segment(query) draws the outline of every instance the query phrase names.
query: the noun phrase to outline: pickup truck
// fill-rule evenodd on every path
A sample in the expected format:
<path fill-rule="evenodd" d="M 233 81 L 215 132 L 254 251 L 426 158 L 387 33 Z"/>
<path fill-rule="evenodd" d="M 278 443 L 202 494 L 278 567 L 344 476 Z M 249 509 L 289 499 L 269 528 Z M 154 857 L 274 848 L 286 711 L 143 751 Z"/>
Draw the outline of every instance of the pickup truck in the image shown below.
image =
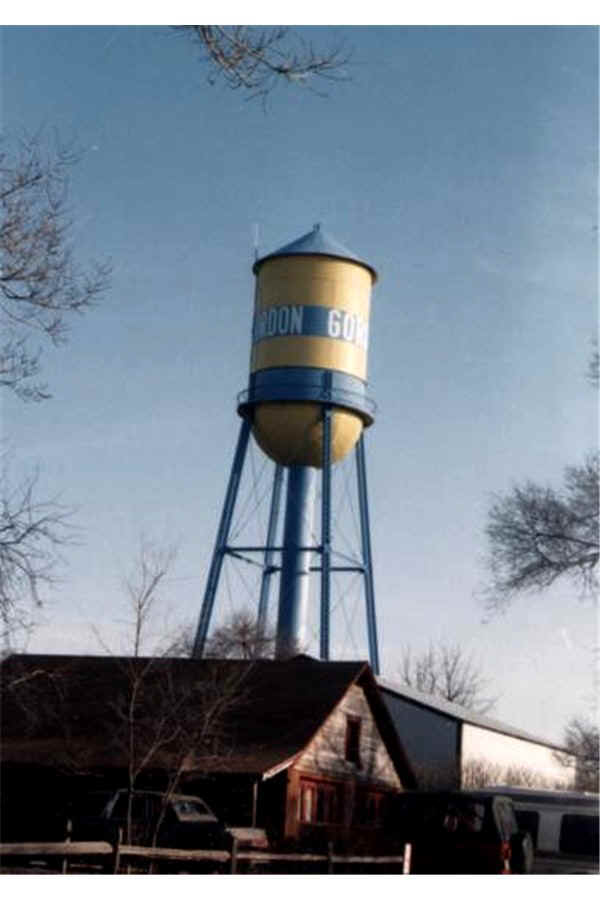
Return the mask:
<path fill-rule="evenodd" d="M 405 792 L 394 798 L 386 828 L 386 837 L 395 836 L 399 844 L 410 843 L 412 848 L 411 874 L 531 874 L 534 855 L 531 835 L 518 827 L 511 799 L 503 796 L 489 794 L 483 791 Z"/>
<path fill-rule="evenodd" d="M 230 849 L 232 838 L 224 826 L 201 798 L 193 795 L 175 794 L 167 796 L 155 791 L 131 791 L 121 789 L 109 794 L 100 794 L 83 797 L 77 805 L 82 812 L 75 809 L 69 814 L 72 824 L 71 840 L 91 840 L 114 839 L 118 829 L 122 830 L 123 842 L 144 846 L 151 845 L 180 849 Z"/>

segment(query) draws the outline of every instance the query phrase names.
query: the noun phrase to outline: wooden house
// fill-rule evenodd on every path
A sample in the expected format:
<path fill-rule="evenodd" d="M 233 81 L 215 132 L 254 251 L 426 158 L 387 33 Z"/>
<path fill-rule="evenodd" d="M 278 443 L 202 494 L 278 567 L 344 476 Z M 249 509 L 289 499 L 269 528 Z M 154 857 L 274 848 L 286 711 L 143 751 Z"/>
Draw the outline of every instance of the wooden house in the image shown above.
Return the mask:
<path fill-rule="evenodd" d="M 362 662 L 322 662 L 303 656 L 287 660 L 222 660 L 156 659 L 113 657 L 13 655 L 2 662 L 2 769 L 5 823 L 14 818 L 23 803 L 57 807 L 57 800 L 91 788 L 126 786 L 132 772 L 138 787 L 167 787 L 177 775 L 177 789 L 201 795 L 229 825 L 264 827 L 274 843 L 300 842 L 315 846 L 329 840 L 366 846 L 377 842 L 389 796 L 415 784 L 414 776 L 368 663 Z"/>

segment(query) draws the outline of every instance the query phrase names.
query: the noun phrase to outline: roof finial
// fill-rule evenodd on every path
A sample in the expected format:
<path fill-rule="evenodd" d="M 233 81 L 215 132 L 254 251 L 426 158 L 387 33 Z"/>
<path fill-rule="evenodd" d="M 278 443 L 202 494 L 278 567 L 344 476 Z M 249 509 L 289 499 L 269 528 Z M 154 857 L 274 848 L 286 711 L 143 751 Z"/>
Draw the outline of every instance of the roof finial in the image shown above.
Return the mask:
<path fill-rule="evenodd" d="M 319 231 L 321 227 L 321 223 L 320 222 L 316 222 L 313 227 L 313 231 Z"/>

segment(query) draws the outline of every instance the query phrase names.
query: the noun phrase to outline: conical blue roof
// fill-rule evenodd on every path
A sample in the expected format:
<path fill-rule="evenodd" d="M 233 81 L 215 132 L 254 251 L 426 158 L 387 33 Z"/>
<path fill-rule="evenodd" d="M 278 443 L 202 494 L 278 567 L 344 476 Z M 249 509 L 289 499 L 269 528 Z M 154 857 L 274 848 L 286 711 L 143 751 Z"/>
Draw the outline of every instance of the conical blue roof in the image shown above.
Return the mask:
<path fill-rule="evenodd" d="M 284 257 L 298 255 L 321 255 L 354 262 L 366 268 L 372 275 L 374 282 L 377 278 L 377 274 L 374 268 L 353 253 L 322 229 L 320 225 L 316 224 L 311 231 L 296 240 L 257 260 L 252 268 L 255 273 L 265 261 L 278 257 Z"/>

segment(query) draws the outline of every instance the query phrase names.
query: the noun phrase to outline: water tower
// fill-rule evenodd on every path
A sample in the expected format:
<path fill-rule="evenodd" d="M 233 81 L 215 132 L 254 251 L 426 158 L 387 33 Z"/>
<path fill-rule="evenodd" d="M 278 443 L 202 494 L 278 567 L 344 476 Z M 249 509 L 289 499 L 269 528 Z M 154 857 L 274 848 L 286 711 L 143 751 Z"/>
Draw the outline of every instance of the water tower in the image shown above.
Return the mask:
<path fill-rule="evenodd" d="M 255 299 L 249 386 L 238 398 L 238 411 L 242 421 L 206 587 L 192 656 L 203 656 L 224 556 L 250 552 L 262 554 L 263 570 L 257 620 L 258 631 L 265 628 L 271 575 L 280 572 L 276 656 L 285 656 L 303 649 L 308 608 L 310 571 L 320 572 L 320 658 L 329 660 L 331 572 L 356 570 L 364 576 L 367 631 L 371 667 L 378 674 L 379 668 L 363 432 L 373 423 L 375 406 L 367 394 L 367 356 L 371 289 L 377 277 L 373 268 L 316 226 L 308 234 L 255 262 Z M 264 546 L 234 547 L 229 544 L 229 533 L 251 432 L 260 448 L 275 462 L 268 528 Z M 332 545 L 331 506 L 331 467 L 355 450 L 362 558 L 359 565 L 340 564 Z M 311 537 L 319 469 L 321 474 L 321 523 L 319 544 Z M 275 545 L 284 477 L 287 481 L 282 545 Z"/>

